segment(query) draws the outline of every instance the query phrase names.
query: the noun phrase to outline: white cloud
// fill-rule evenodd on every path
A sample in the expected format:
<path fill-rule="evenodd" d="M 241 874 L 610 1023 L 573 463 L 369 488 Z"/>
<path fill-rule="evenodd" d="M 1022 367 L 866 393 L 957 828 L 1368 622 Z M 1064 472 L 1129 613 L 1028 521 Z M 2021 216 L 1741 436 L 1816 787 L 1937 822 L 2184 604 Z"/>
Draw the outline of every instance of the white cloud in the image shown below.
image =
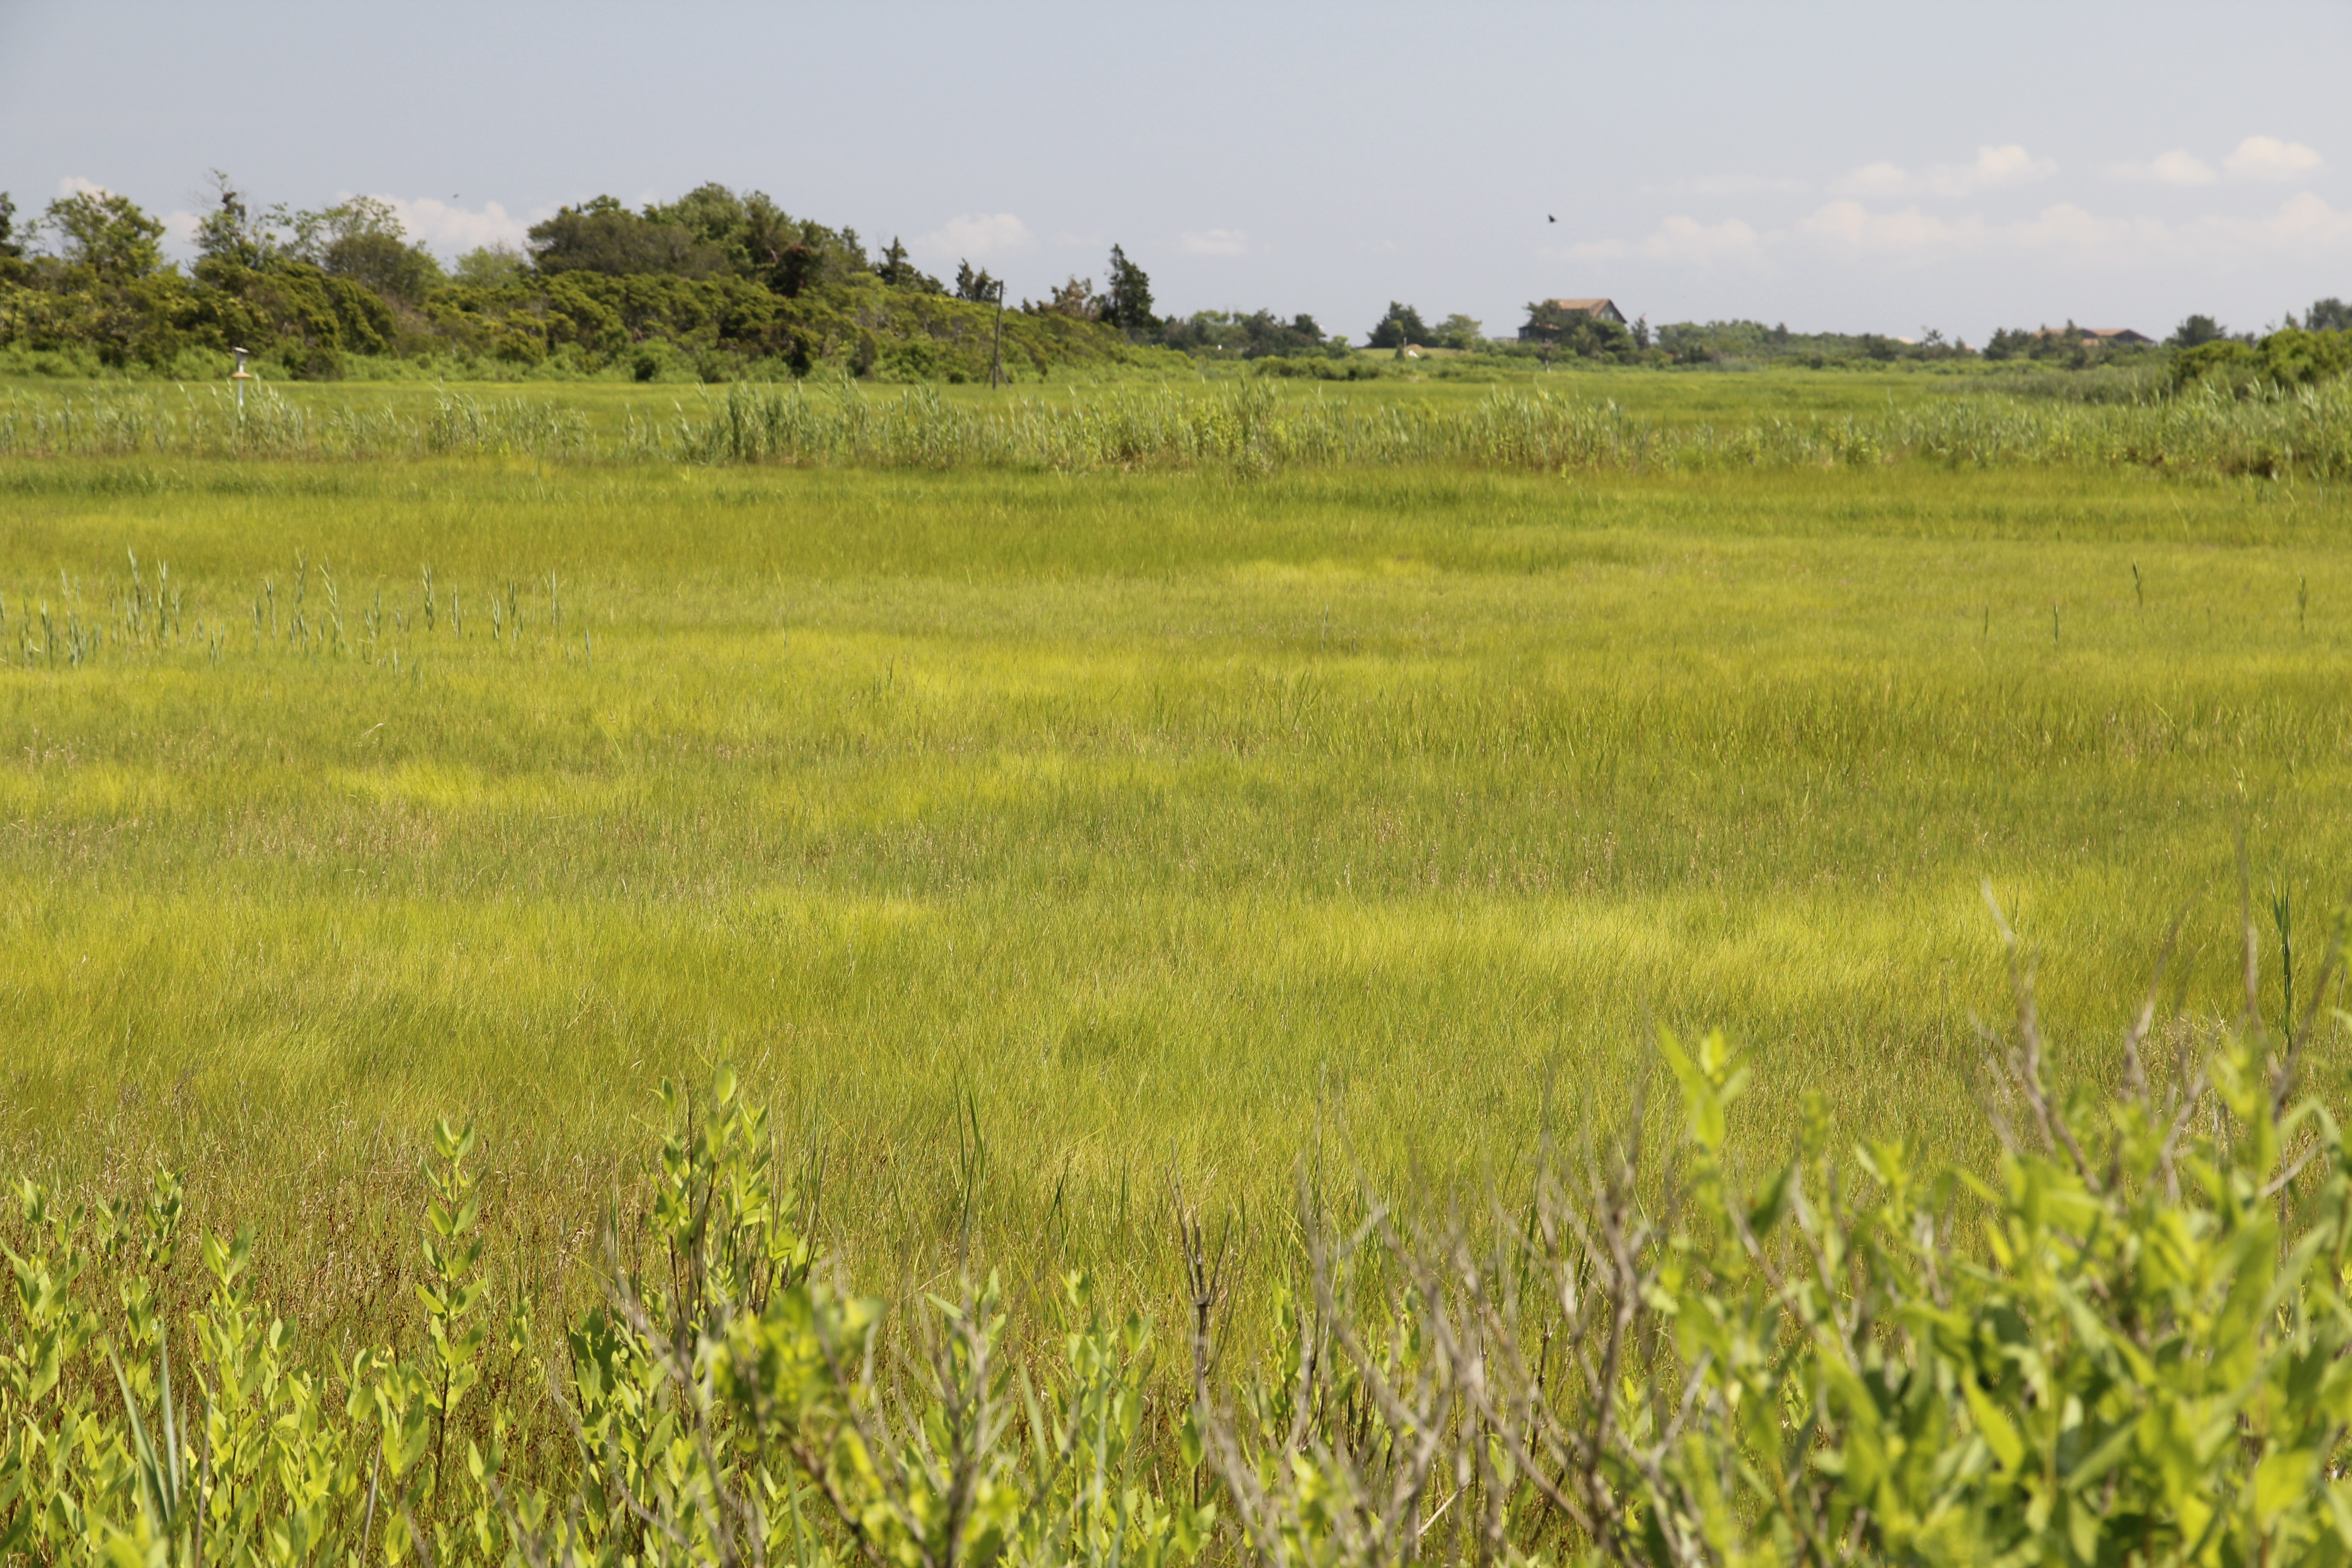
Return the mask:
<path fill-rule="evenodd" d="M 2325 164 L 2319 153 L 2308 146 L 2264 135 L 2246 138 L 2221 162 L 2230 175 L 2239 179 L 2286 184 L 2317 174 Z M 2180 148 L 2161 154 L 2146 164 L 2126 163 L 2115 166 L 2111 172 L 2120 177 L 2154 181 L 2182 187 L 2210 185 L 2222 177 L 2210 163 Z"/>
<path fill-rule="evenodd" d="M 56 194 L 60 200 L 80 195 L 87 195 L 104 197 L 114 194 L 110 189 L 79 175 L 71 175 L 58 180 Z"/>
<path fill-rule="evenodd" d="M 1928 195 L 1954 198 L 1984 190 L 2008 187 L 2046 179 L 2057 172 L 2055 161 L 2033 156 L 2020 143 L 1979 147 L 1975 160 L 1966 164 L 1939 164 L 1914 173 L 1885 160 L 1865 164 L 1832 184 L 1832 191 L 1844 196 L 1891 196 Z"/>
<path fill-rule="evenodd" d="M 1832 189 L 1851 195 L 1895 195 L 1906 194 L 1914 188 L 1913 176 L 1894 163 L 1882 161 L 1862 166 L 1833 183 Z"/>
<path fill-rule="evenodd" d="M 1974 163 L 1957 170 L 1940 171 L 1936 177 L 1937 194 L 1958 195 L 1980 189 L 1999 188 L 2039 181 L 2053 176 L 2058 170 L 2053 159 L 2033 157 L 2020 144 L 2009 144 L 1998 147 L 1981 147 Z"/>
<path fill-rule="evenodd" d="M 2234 177 L 2270 182 L 2291 182 L 2307 177 L 2319 170 L 2324 161 L 2312 147 L 2267 136 L 2254 136 L 2244 139 L 2224 161 L 2224 166 Z"/>
<path fill-rule="evenodd" d="M 1889 212 L 1874 210 L 1853 199 L 1831 201 L 1797 222 L 1797 232 L 1830 253 L 1851 259 L 1937 260 L 1972 255 L 2034 255 L 2063 264 L 2106 268 L 2278 255 L 2352 255 L 2352 213 L 2338 212 L 2314 194 L 2295 195 L 2269 216 L 2249 218 L 2214 216 L 2175 226 L 2155 218 L 2102 216 L 2068 203 L 2048 206 L 2032 217 L 1996 225 L 1974 214 L 1950 219 L 1913 207 Z"/>
<path fill-rule="evenodd" d="M 1705 267 L 1723 263 L 1751 263 L 1762 258 L 1765 240 L 1753 227 L 1736 217 L 1708 226 L 1685 216 L 1670 216 L 1647 237 L 1636 242 L 1609 239 L 1573 245 L 1562 252 L 1545 253 L 1577 261 L 1637 258 Z"/>
<path fill-rule="evenodd" d="M 1972 217 L 1951 221 L 1924 213 L 1915 207 L 1894 213 L 1874 213 L 1854 199 L 1841 199 L 1828 203 L 1798 221 L 1798 231 L 1837 250 L 1867 255 L 1914 255 L 1951 247 L 1963 237 L 1981 227 L 1980 220 Z"/>
<path fill-rule="evenodd" d="M 394 209 L 412 242 L 421 243 L 452 258 L 479 247 L 500 245 L 520 248 L 530 219 L 510 215 L 498 202 L 488 203 L 477 210 L 468 210 L 432 198 L 405 198 L 383 195 L 377 197 Z"/>
<path fill-rule="evenodd" d="M 2102 217 L 2072 204 L 2054 205 L 2026 219 L 1994 225 L 1973 214 L 1948 219 L 1912 207 L 1895 212 L 1874 212 L 1850 199 L 1831 202 L 1799 221 L 1798 231 L 1832 251 L 1849 257 L 1926 260 L 1985 252 L 2036 253 L 2062 259 L 2096 260 L 2108 264 L 2135 256 L 2151 256 L 2179 248 L 2179 234 L 2157 220 Z"/>
<path fill-rule="evenodd" d="M 2352 255 L 2352 211 L 2337 211 L 2315 194 L 2304 193 L 2287 200 L 2275 214 L 2262 219 L 2208 219 L 2194 231 L 2223 247 L 2306 254 Z"/>
<path fill-rule="evenodd" d="M 2144 259 L 2181 253 L 2181 234 L 2158 219 L 2099 216 L 2070 203 L 2044 208 L 2033 217 L 1984 228 L 1980 243 L 1988 247 L 2045 257 L 2062 264 L 2113 268 Z"/>
<path fill-rule="evenodd" d="M 2155 267 L 2229 266 L 2289 257 L 2338 266 L 2352 264 L 2352 211 L 2339 210 L 2315 193 L 2303 192 L 2263 216 L 2210 215 L 2185 220 L 2100 214 L 2069 202 L 2045 205 L 2030 216 L 1997 221 L 1977 212 L 1951 213 L 1916 202 L 1878 205 L 1846 195 L 1823 202 L 1785 229 L 1759 229 L 1736 217 L 1707 225 L 1685 216 L 1670 216 L 1640 239 L 1602 238 L 1541 252 L 1546 257 L 1586 264 L 1661 263 L 1699 268 L 1727 266 L 1788 270 L 1794 252 L 1860 267 L 1909 268 L 1954 262 L 2027 262 L 2059 270 L 2117 271 Z"/>
<path fill-rule="evenodd" d="M 1811 188 L 1807 182 L 1797 178 L 1740 174 L 1723 174 L 1698 177 L 1676 182 L 1665 188 L 1669 194 L 1706 197 L 1717 197 L 1748 195 L 1778 195 L 1804 194 Z"/>
<path fill-rule="evenodd" d="M 1244 254 L 1247 247 L 1247 237 L 1244 231 L 1217 228 L 1203 231 L 1185 232 L 1180 236 L 1180 244 L 1184 253 L 1200 256 L 1234 257 Z"/>
<path fill-rule="evenodd" d="M 1036 239 L 1023 220 L 1010 213 L 958 215 L 940 228 L 918 237 L 913 248 L 924 255 L 981 260 L 1015 254 L 1034 247 Z"/>
<path fill-rule="evenodd" d="M 2116 165 L 2111 172 L 2121 178 L 2153 181 L 2181 187 L 2206 185 L 2216 182 L 2220 176 L 2210 164 L 2183 149 L 2176 149 L 2161 154 L 2145 164 L 2127 163 Z"/>

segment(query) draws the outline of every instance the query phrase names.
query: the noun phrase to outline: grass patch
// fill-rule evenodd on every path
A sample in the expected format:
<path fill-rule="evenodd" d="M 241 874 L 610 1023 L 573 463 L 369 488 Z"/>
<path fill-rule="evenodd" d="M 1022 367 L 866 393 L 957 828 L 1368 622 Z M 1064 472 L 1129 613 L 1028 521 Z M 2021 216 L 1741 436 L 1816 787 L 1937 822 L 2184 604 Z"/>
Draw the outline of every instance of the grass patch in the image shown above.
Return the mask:
<path fill-rule="evenodd" d="M 2229 897 L 2242 834 L 2259 878 L 2316 910 L 2341 889 L 2352 709 L 2339 674 L 2352 629 L 2346 500 L 2332 487 L 2074 467 L 1523 475 L 1457 467 L 1068 475 L 551 463 L 484 458 L 326 464 L 152 458 L 20 459 L 0 468 L 0 729 L 14 739 L 0 764 L 0 1164 L 111 1191 L 159 1159 L 186 1167 L 192 1221 L 262 1226 L 270 1290 L 314 1331 L 401 1312 L 387 1235 L 405 1236 L 433 1114 L 478 1117 L 500 1267 L 554 1293 L 646 1141 L 653 1086 L 732 1058 L 825 1187 L 826 1245 L 869 1287 L 905 1294 L 939 1279 L 965 1244 L 1020 1276 L 1084 1265 L 1130 1299 L 1171 1300 L 1167 1175 L 1238 1215 L 1258 1273 L 1280 1271 L 1297 1172 L 1437 1194 L 1510 1178 L 1540 1138 L 1623 1107 L 1654 1025 L 1732 1026 L 1760 1065 L 1735 1147 L 1784 1147 L 1811 1089 L 1843 1129 L 1906 1133 L 1941 1156 L 1981 1155 L 1972 1016 L 2000 1014 L 2007 985 L 1978 889 L 1989 878 L 2046 953 L 2044 1005 L 2088 1075 L 2176 911 L 2195 910 L 2163 1013 L 2181 1031 L 2226 1011 L 2238 982 Z"/>

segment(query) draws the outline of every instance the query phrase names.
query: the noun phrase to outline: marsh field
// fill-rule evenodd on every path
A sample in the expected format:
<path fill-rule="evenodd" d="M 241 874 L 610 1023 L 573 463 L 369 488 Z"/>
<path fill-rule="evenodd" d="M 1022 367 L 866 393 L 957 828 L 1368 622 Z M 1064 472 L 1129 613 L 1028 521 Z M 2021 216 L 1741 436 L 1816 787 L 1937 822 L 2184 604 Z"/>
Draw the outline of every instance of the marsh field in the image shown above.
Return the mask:
<path fill-rule="evenodd" d="M 1964 1155 L 1989 1148 L 1977 1022 L 2011 1005 L 1987 886 L 2033 949 L 2062 1074 L 2099 1078 L 2178 917 L 2158 1027 L 2190 1037 L 2238 1005 L 2241 864 L 2273 949 L 2282 893 L 2296 943 L 2315 951 L 2352 875 L 2352 531 L 2342 397 L 2252 412 L 2076 409 L 1892 377 L 1565 377 L 1507 419 L 1483 388 L 1286 393 L 1264 419 L 1322 408 L 1323 435 L 1090 446 L 1082 463 L 986 447 L 984 390 L 930 403 L 941 446 L 814 440 L 769 397 L 767 437 L 718 434 L 726 400 L 619 389 L 301 389 L 251 415 L 276 434 L 237 446 L 209 390 L 0 391 L 0 1167 L 91 1196 L 139 1191 L 160 1163 L 184 1173 L 191 1227 L 256 1228 L 262 1292 L 313 1335 L 376 1334 L 404 1318 L 428 1131 L 443 1112 L 479 1126 L 489 1264 L 499 1288 L 563 1303 L 592 1295 L 603 1218 L 631 1226 L 664 1078 L 698 1084 L 723 1060 L 768 1104 L 830 1253 L 864 1288 L 904 1300 L 976 1263 L 1021 1281 L 1083 1267 L 1124 1301 L 1175 1310 L 1171 1187 L 1233 1223 L 1244 1258 L 1281 1272 L 1300 1184 L 1444 1202 L 1521 1181 L 1537 1149 L 1622 1113 L 1648 1073 L 1654 1030 L 1726 1029 L 1756 1067 L 1732 1145 L 1767 1158 L 1818 1089 L 1840 1128 Z M 1555 450 L 1409 444 L 1442 420 L 1588 432 Z M 2322 1096 L 2342 1106 L 2347 1047 L 2331 1033 L 2313 1062 Z M 474 435 L 433 438 L 433 411 L 457 405 Z M 1932 442 L 1958 429 L 1990 442 L 1964 461 Z M 2131 441 L 2205 442 L 2168 463 Z"/>

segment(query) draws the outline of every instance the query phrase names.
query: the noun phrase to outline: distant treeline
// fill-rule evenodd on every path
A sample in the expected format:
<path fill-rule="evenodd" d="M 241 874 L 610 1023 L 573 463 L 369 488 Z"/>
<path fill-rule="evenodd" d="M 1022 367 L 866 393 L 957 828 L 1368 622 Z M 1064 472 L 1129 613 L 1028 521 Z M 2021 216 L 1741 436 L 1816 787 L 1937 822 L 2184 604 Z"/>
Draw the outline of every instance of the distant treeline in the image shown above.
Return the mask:
<path fill-rule="evenodd" d="M 2190 315 L 2164 341 L 2094 332 L 2069 321 L 2063 326 L 1997 330 L 1980 348 L 1927 328 L 1916 340 L 1871 333 L 1806 333 L 1752 321 L 1672 323 L 1654 329 L 1639 319 L 1629 326 L 1533 302 L 1517 350 L 1632 364 L 1683 365 L 1801 364 L 1815 368 L 1973 361 L 2069 369 L 2168 365 L 2171 385 L 2218 377 L 2241 389 L 2255 384 L 2305 385 L 2343 372 L 2352 353 L 2352 306 L 2331 297 L 2315 301 L 2299 323 L 2292 314 L 2267 335 L 2231 334 L 2206 315 Z M 1442 347 L 1473 347 L 1479 323 L 1456 316 L 1430 330 L 1411 307 L 1393 303 L 1372 340 Z"/>
<path fill-rule="evenodd" d="M 1980 348 L 1927 328 L 1916 340 L 1871 333 L 1801 332 L 1748 320 L 1671 323 L 1654 328 L 1643 318 L 1627 324 L 1553 301 L 1531 301 L 1513 341 L 1490 339 L 1481 321 L 1457 312 L 1433 322 L 1413 305 L 1393 300 L 1367 335 L 1368 347 L 1424 361 L 1419 374 L 1485 376 L 1496 360 L 1654 366 L 1868 368 L 1898 364 L 2015 364 L 2019 369 L 2108 370 L 2116 375 L 2087 378 L 2082 393 L 2102 401 L 2148 395 L 2208 383 L 2244 396 L 2263 387 L 2293 389 L 2343 374 L 2352 363 L 2352 306 L 2330 297 L 2263 335 L 2229 333 L 2207 315 L 2190 315 L 2161 343 L 2137 334 L 2100 333 L 2074 325 L 1998 330 Z M 1192 353 L 1275 361 L 1259 367 L 1265 373 L 1357 377 L 1377 373 L 1355 355 L 1345 366 L 1302 360 L 1316 345 L 1312 318 L 1299 316 L 1292 331 L 1262 311 L 1253 318 L 1213 312 L 1166 325 L 1161 341 Z"/>
<path fill-rule="evenodd" d="M 986 380 L 1000 363 L 1008 379 L 1037 380 L 1076 370 L 1182 363 L 1158 346 L 1147 276 L 1114 247 L 1106 290 L 1078 279 L 1045 299 L 1004 309 L 998 280 L 965 264 L 952 286 L 919 270 L 897 239 L 870 258 L 856 232 L 791 216 L 766 195 L 707 184 L 674 202 L 632 210 L 609 195 L 565 209 L 530 229 L 527 248 L 478 247 L 446 266 L 410 238 L 389 205 L 365 196 L 317 211 L 256 210 L 225 176 L 215 174 L 216 201 L 197 226 L 195 262 L 184 270 L 163 258 L 163 225 L 124 196 L 96 190 L 59 198 L 27 226 L 0 192 L 0 346 L 69 374 L 99 366 L 168 372 L 200 354 L 210 375 L 227 349 L 250 349 L 267 373 L 330 380 L 367 361 L 407 362 L 423 370 L 718 381 L 831 369 L 892 382 Z"/>
<path fill-rule="evenodd" d="M 362 196 L 320 210 L 257 209 L 217 171 L 214 200 L 195 231 L 196 260 L 185 270 L 163 258 L 163 225 L 127 198 L 97 189 L 58 198 L 29 225 L 0 192 L 0 363 L 74 375 L 107 368 L 209 377 L 229 348 L 249 349 L 266 374 L 323 380 L 352 373 L 483 376 L 622 376 L 648 381 L 800 378 L 818 369 L 890 383 L 1031 380 L 1185 366 L 1189 360 L 1252 361 L 1260 374 L 1359 380 L 1390 371 L 1307 316 L 1220 310 L 1159 317 L 1149 275 L 1115 245 L 1101 285 L 1074 276 L 1039 300 L 1006 300 L 1003 281 L 964 261 L 950 282 L 921 271 L 897 237 L 872 256 L 855 230 L 791 216 L 764 194 L 705 184 L 675 201 L 632 209 L 609 195 L 562 209 L 529 230 L 525 248 L 478 247 L 446 265 L 410 238 L 389 204 Z M 1629 324 L 1549 301 L 1535 301 L 1510 342 L 1489 338 L 1481 321 L 1455 312 L 1431 324 L 1413 305 L 1393 300 L 1365 339 L 1424 374 L 1483 375 L 1509 362 L 1732 367 L 1777 364 L 1862 368 L 1902 363 L 2012 362 L 2024 368 L 2128 369 L 2129 392 L 2209 383 L 2237 392 L 2308 384 L 2343 374 L 2352 357 L 2352 307 L 2330 297 L 2263 337 L 2230 334 L 2209 316 L 2190 315 L 2161 344 L 2065 326 L 1999 330 L 1979 348 L 1927 329 L 1916 341 L 1869 333 L 1806 333 L 1749 321 Z"/>

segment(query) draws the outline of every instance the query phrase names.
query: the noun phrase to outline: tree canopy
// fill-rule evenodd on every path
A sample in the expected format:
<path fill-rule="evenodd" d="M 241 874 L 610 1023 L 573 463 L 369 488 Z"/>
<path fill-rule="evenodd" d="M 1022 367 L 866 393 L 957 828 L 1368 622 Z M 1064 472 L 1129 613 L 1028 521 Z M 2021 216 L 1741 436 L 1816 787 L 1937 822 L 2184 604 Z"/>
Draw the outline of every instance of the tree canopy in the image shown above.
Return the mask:
<path fill-rule="evenodd" d="M 1386 312 L 1371 331 L 1367 340 L 1369 346 L 1375 348 L 1400 348 L 1409 344 L 1432 345 L 1434 336 L 1414 307 L 1391 300 Z"/>
<path fill-rule="evenodd" d="M 163 224 L 147 215 L 126 197 L 108 192 L 81 192 L 52 201 L 47 207 L 44 221 L 60 237 L 62 257 L 68 266 L 86 268 L 110 282 L 146 277 L 161 268 Z"/>
<path fill-rule="evenodd" d="M 2183 320 L 2166 341 L 2171 347 L 2192 349 L 2224 339 L 2228 334 L 2212 316 L 2202 314 L 2191 314 Z"/>
<path fill-rule="evenodd" d="M 2331 297 L 2315 301 L 2306 312 L 2301 325 L 2306 331 L 2352 331 L 2352 305 L 2337 298 Z M 2295 325 L 2291 317 L 2286 325 Z M 5 237 L 4 232 L 0 232 L 0 237 Z"/>
<path fill-rule="evenodd" d="M 1225 310 L 1202 310 L 1182 319 L 1171 319 L 1163 323 L 1163 340 L 1170 347 L 1212 357 L 1255 359 L 1324 353 L 1332 348 L 1344 349 L 1344 343 L 1327 338 L 1311 315 L 1300 313 L 1285 321 L 1265 310 L 1246 313 Z"/>
<path fill-rule="evenodd" d="M 661 275 L 691 278 L 706 278 L 726 267 L 727 256 L 721 246 L 698 237 L 682 224 L 638 215 L 611 195 L 601 195 L 577 207 L 566 206 L 528 230 L 529 249 L 537 272 L 551 277 L 572 271 L 593 271 L 609 276 Z"/>
<path fill-rule="evenodd" d="M 978 303 L 995 303 L 999 301 L 1001 283 L 984 269 L 975 270 L 968 260 L 960 260 L 954 285 L 954 296 L 960 300 Z"/>
<path fill-rule="evenodd" d="M 1108 259 L 1108 284 L 1103 301 L 1101 320 L 1130 334 L 1148 332 L 1159 324 L 1153 311 L 1153 297 L 1147 273 L 1127 257 L 1120 245 L 1113 244 Z"/>

